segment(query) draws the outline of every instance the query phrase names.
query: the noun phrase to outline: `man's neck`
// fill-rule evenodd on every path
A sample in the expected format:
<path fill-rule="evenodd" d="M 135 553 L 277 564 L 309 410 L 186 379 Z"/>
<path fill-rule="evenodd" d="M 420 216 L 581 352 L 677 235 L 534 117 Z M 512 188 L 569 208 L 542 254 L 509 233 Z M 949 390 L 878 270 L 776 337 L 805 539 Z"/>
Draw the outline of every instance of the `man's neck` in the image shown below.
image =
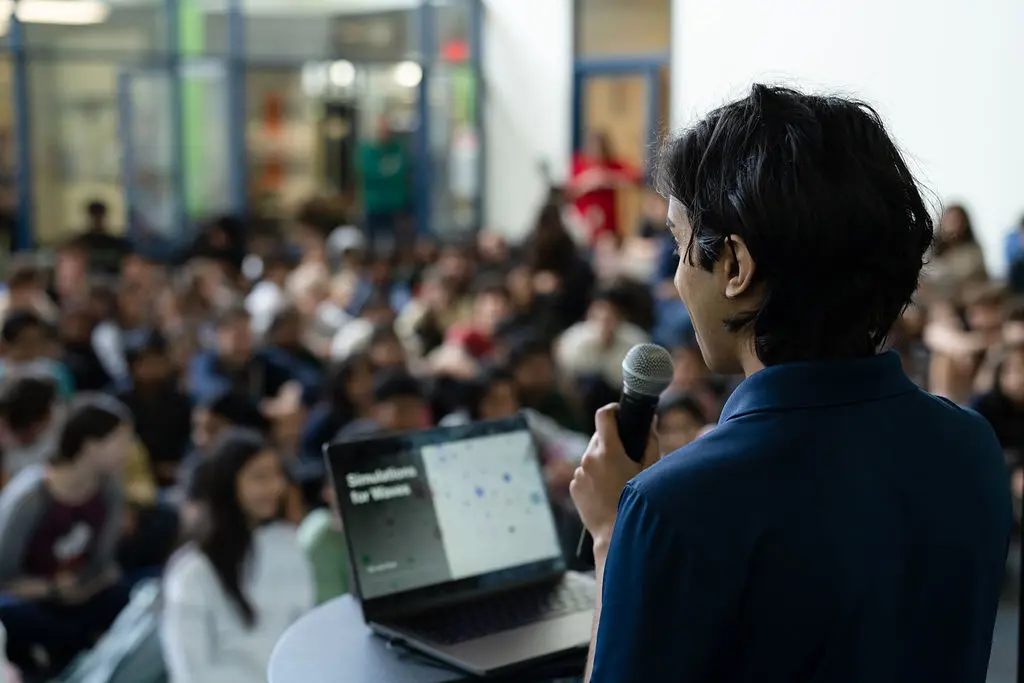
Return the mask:
<path fill-rule="evenodd" d="M 762 370 L 766 367 L 756 354 L 754 339 L 752 337 L 739 343 L 739 349 L 738 358 L 744 377 L 749 377 Z"/>
<path fill-rule="evenodd" d="M 91 468 L 76 463 L 51 465 L 47 472 L 47 480 L 50 493 L 60 502 L 70 504 L 77 504 L 88 500 L 94 496 L 99 489 L 101 478 L 100 473 Z"/>

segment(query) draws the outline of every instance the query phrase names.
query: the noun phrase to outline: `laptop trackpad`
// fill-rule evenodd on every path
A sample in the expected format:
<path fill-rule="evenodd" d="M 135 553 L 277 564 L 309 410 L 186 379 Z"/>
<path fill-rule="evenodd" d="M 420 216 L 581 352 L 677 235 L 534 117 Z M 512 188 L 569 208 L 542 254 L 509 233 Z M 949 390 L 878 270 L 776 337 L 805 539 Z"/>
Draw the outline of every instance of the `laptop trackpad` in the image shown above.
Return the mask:
<path fill-rule="evenodd" d="M 554 655 L 589 646 L 593 624 L 593 610 L 587 610 L 536 623 L 450 646 L 440 648 L 445 654 L 469 664 L 478 671 L 488 672 L 511 665 L 528 662 L 545 656 Z"/>

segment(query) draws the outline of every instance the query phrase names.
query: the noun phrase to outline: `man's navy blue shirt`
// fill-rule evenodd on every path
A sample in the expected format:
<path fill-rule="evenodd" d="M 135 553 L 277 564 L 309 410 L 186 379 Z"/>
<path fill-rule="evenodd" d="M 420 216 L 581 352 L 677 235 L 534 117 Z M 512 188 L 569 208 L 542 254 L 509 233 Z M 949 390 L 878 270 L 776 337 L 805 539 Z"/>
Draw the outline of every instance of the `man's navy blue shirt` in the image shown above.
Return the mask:
<path fill-rule="evenodd" d="M 593 683 L 660 682 L 984 683 L 1011 528 L 1011 501 L 1003 455 L 990 427 L 979 415 L 918 389 L 904 374 L 899 357 L 892 352 L 869 359 L 775 365 L 746 379 L 727 402 L 718 428 L 637 476 L 623 491 L 604 575 L 602 612 L 596 645 Z"/>

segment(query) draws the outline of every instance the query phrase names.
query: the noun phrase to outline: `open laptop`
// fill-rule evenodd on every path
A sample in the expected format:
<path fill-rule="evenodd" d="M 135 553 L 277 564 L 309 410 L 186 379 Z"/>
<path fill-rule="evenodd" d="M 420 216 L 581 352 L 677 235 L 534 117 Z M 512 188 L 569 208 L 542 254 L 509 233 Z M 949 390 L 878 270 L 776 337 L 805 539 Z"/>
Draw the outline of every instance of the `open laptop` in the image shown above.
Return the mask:
<path fill-rule="evenodd" d="M 330 444 L 325 451 L 352 561 L 352 575 L 366 621 L 374 631 L 476 675 L 489 675 L 589 646 L 591 634 L 595 588 L 591 577 L 567 571 L 533 438 L 523 415 L 508 419 Z"/>

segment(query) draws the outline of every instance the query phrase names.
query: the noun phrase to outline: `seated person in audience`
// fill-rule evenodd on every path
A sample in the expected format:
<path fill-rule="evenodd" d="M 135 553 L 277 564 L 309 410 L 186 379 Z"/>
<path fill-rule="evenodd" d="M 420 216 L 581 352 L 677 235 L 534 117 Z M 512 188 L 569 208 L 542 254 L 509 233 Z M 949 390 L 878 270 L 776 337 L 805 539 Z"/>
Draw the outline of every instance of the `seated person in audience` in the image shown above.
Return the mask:
<path fill-rule="evenodd" d="M 0 294 L 0 323 L 11 312 L 18 311 L 34 313 L 48 324 L 56 322 L 60 312 L 46 290 L 45 279 L 41 270 L 30 261 L 21 261 L 12 265 L 6 283 L 6 291 Z"/>
<path fill-rule="evenodd" d="M 321 604 L 349 592 L 349 557 L 333 488 L 328 482 L 323 487 L 322 494 L 327 506 L 312 510 L 304 519 L 298 529 L 298 542 L 306 554 L 312 567 L 316 593 L 316 603 Z"/>
<path fill-rule="evenodd" d="M 275 315 L 286 307 L 285 285 L 294 265 L 293 260 L 283 253 L 275 253 L 262 257 L 262 273 L 259 280 L 244 300 L 244 305 L 251 318 L 253 332 L 261 338 L 265 335 L 273 322 Z"/>
<path fill-rule="evenodd" d="M 0 472 L 0 485 L 9 481 L 26 467 L 44 465 L 56 451 L 62 408 L 58 400 L 56 386 L 50 377 L 29 374 L 7 378 L 0 387 L 0 446 L 2 465 Z"/>
<path fill-rule="evenodd" d="M 969 286 L 959 301 L 962 305 L 934 304 L 930 307 L 931 316 L 924 332 L 924 340 L 930 352 L 929 391 L 960 404 L 966 404 L 972 395 L 987 390 L 991 385 L 1002 334 L 1002 325 L 1007 297 L 1004 289 L 997 284 L 985 283 Z"/>
<path fill-rule="evenodd" d="M 1021 469 L 1024 464 L 1024 344 L 1008 349 L 997 371 L 994 387 L 988 392 L 976 398 L 971 406 L 988 420 L 994 429 L 1007 458 L 1008 463 L 1013 473 L 1014 494 L 1019 499 L 1024 493 L 1024 476 Z"/>
<path fill-rule="evenodd" d="M 355 420 L 345 427 L 335 436 L 335 440 L 348 440 L 368 437 L 381 434 L 411 432 L 431 427 L 433 423 L 426 394 L 423 387 L 418 380 L 403 370 L 385 370 L 377 373 L 373 380 L 373 404 L 369 419 Z"/>
<path fill-rule="evenodd" d="M 469 357 L 478 360 L 487 359 L 492 353 L 499 324 L 512 313 L 511 300 L 501 275 L 488 274 L 481 277 L 476 284 L 471 319 L 463 323 L 456 324 L 447 330 L 444 345 L 457 348 Z"/>
<path fill-rule="evenodd" d="M 25 372 L 46 375 L 55 381 L 60 396 L 66 399 L 73 395 L 75 388 L 72 376 L 64 365 L 54 360 L 48 354 L 51 347 L 51 339 L 50 332 L 42 318 L 33 312 L 18 310 L 7 314 L 0 332 L 0 380 L 11 374 Z"/>
<path fill-rule="evenodd" d="M 316 391 L 315 387 L 307 385 L 304 379 L 292 364 L 281 354 L 255 348 L 248 314 L 244 308 L 234 307 L 221 314 L 217 322 L 215 350 L 198 354 L 192 361 L 189 376 L 189 386 L 194 403 L 199 403 L 226 390 L 247 398 L 255 408 L 262 400 L 275 397 L 288 382 L 295 380 L 302 382 L 304 390 Z"/>
<path fill-rule="evenodd" d="M 75 400 L 61 428 L 54 457 L 49 464 L 26 468 L 0 494 L 0 620 L 9 631 L 8 655 L 22 669 L 58 671 L 104 632 L 127 602 L 127 587 L 121 582 L 115 554 L 124 516 L 124 497 L 120 479 L 133 439 L 130 415 L 124 406 L 107 395 L 84 395 Z"/>
<path fill-rule="evenodd" d="M 305 347 L 302 340 L 304 320 L 297 308 L 289 306 L 281 309 L 273 316 L 266 335 L 266 344 L 268 348 L 282 355 L 286 360 L 287 364 L 295 369 L 298 378 L 303 378 L 303 384 L 319 387 L 323 368 L 322 362 L 312 351 Z"/>
<path fill-rule="evenodd" d="M 232 428 L 244 428 L 256 431 L 265 436 L 270 433 L 270 422 L 248 399 L 228 390 L 224 390 L 205 399 L 193 409 L 191 419 L 191 434 L 192 448 L 179 467 L 178 484 L 183 494 L 191 487 L 191 480 L 199 464 L 208 458 L 212 451 L 213 445 L 222 434 Z"/>
<path fill-rule="evenodd" d="M 285 630 L 315 604 L 312 568 L 297 541 L 295 527 L 279 521 L 287 482 L 279 459 L 257 433 L 233 429 L 219 438 L 202 473 L 205 518 L 195 542 L 182 549 L 171 561 L 165 574 L 161 631 L 164 658 L 173 683 L 248 683 L 265 680 L 270 654 Z"/>
<path fill-rule="evenodd" d="M 562 426 L 571 430 L 581 429 L 582 422 L 577 411 L 558 387 L 555 362 L 548 344 L 538 338 L 532 337 L 510 342 L 509 367 L 515 380 L 520 403 L 523 407 L 530 408 L 553 419 Z"/>
<path fill-rule="evenodd" d="M 649 335 L 642 329 L 628 321 L 628 304 L 621 290 L 609 288 L 598 293 L 589 308 L 586 319 L 569 327 L 555 343 L 555 356 L 559 369 L 574 382 L 590 377 L 598 378 L 617 393 L 622 384 L 622 360 L 633 346 L 650 341 Z"/>
<path fill-rule="evenodd" d="M 402 370 L 408 367 L 408 358 L 404 346 L 390 323 L 375 326 L 369 340 L 367 351 L 368 358 L 375 370 L 382 371 Z"/>
<path fill-rule="evenodd" d="M 95 321 L 87 302 L 74 302 L 64 306 L 58 324 L 58 334 L 63 351 L 62 362 L 71 375 L 77 391 L 102 391 L 110 389 L 113 380 L 101 361 L 94 348 L 92 340 Z"/>
<path fill-rule="evenodd" d="M 301 441 L 301 458 L 307 462 L 323 468 L 323 445 L 348 424 L 353 421 L 370 419 L 373 406 L 373 369 L 367 356 L 363 354 L 355 354 L 336 364 L 328 372 L 322 399 L 313 407 L 304 426 Z"/>
<path fill-rule="evenodd" d="M 689 395 L 683 394 L 662 402 L 658 409 L 658 432 L 662 453 L 666 455 L 675 451 L 692 442 L 698 438 L 708 423 L 703 410 L 698 401 Z"/>
<path fill-rule="evenodd" d="M 156 330 L 148 330 L 142 333 L 128 336 L 125 352 L 131 378 L 131 385 L 118 392 L 118 397 L 131 411 L 137 436 L 148 453 L 158 485 L 162 487 L 174 486 L 178 479 L 178 469 L 188 449 L 192 410 L 189 397 L 178 388 L 178 379 L 173 370 L 166 339 Z"/>
<path fill-rule="evenodd" d="M 1008 267 L 1008 286 L 1015 295 L 1024 295 L 1024 217 L 1022 217 L 1017 225 L 1006 235 L 1005 250 Z"/>

